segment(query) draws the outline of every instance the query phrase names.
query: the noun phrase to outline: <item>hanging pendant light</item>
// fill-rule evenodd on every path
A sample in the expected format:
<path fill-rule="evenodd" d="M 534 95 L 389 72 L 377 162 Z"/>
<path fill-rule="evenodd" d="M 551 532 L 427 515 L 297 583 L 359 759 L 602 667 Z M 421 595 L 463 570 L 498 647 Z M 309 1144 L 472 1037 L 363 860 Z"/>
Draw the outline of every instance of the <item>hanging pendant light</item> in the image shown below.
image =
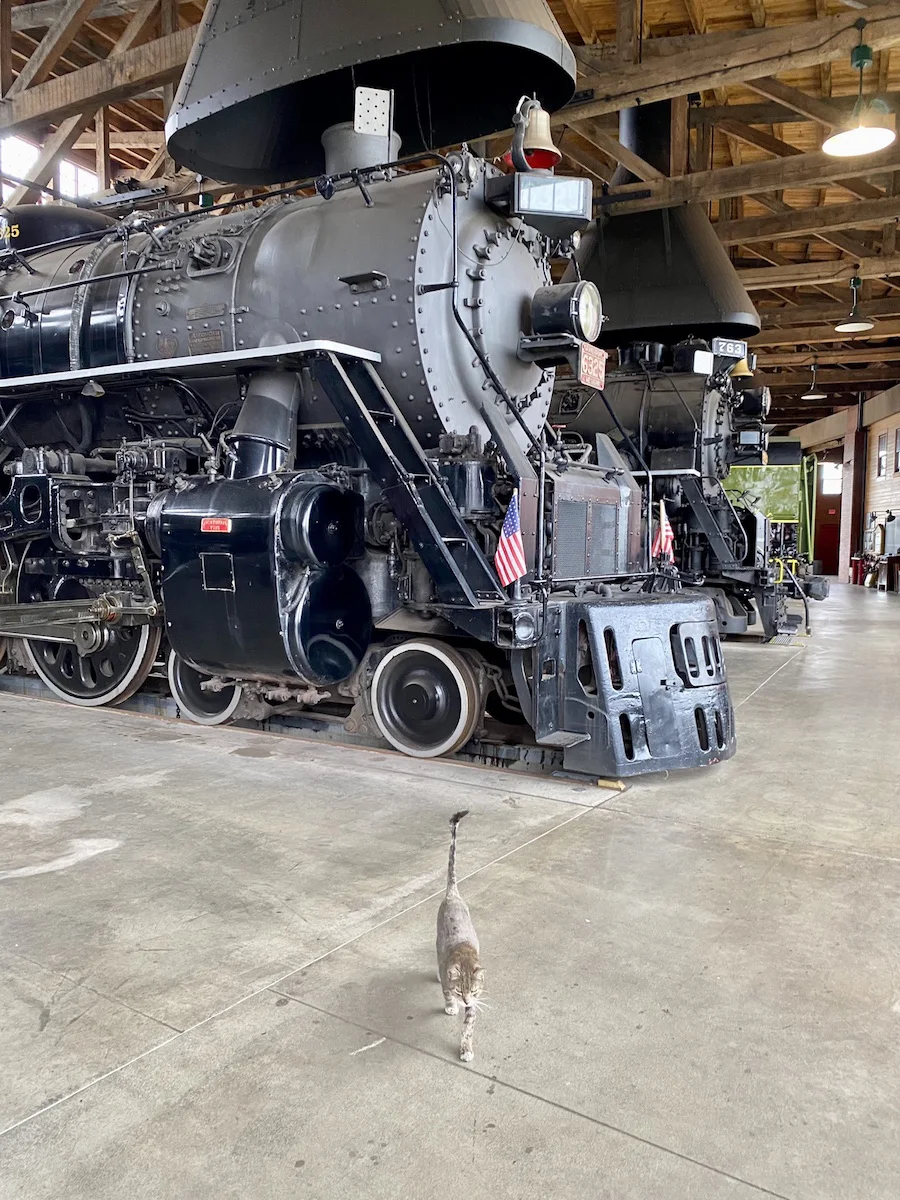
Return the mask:
<path fill-rule="evenodd" d="M 892 123 L 890 111 L 885 103 L 878 99 L 866 100 L 863 96 L 863 71 L 875 61 L 871 48 L 863 43 L 863 31 L 867 23 L 863 17 L 856 22 L 860 40 L 851 53 L 851 66 L 859 72 L 859 82 L 858 97 L 847 128 L 834 132 L 823 144 L 822 149 L 826 154 L 837 157 L 851 157 L 874 153 L 892 144 L 896 136 Z"/>
<path fill-rule="evenodd" d="M 820 389 L 817 389 L 816 382 L 816 373 L 817 369 L 815 359 L 811 368 L 811 383 L 809 389 L 799 397 L 803 400 L 822 400 L 827 399 L 827 394 Z"/>
<path fill-rule="evenodd" d="M 834 327 L 836 332 L 843 333 L 855 333 L 868 331 L 874 328 L 875 322 L 861 314 L 858 302 L 858 293 L 861 286 L 861 280 L 858 276 L 854 276 L 849 280 L 852 293 L 852 303 L 850 311 L 847 317 L 840 320 Z"/>

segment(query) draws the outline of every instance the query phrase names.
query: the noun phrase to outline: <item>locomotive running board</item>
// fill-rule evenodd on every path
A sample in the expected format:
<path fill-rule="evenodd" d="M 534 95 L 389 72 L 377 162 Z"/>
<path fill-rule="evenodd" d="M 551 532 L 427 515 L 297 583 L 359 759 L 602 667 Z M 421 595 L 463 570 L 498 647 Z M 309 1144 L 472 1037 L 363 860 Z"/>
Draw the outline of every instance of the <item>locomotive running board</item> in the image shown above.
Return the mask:
<path fill-rule="evenodd" d="M 256 367 L 263 369 L 275 365 L 296 369 L 305 364 L 305 360 L 312 354 L 332 354 L 342 359 L 373 363 L 381 362 L 381 354 L 363 348 L 326 340 L 309 340 L 274 346 L 186 357 L 144 361 L 93 368 L 0 379 L 0 395 L 14 394 L 23 391 L 72 389 L 92 381 L 134 379 L 157 375 L 170 375 L 175 371 L 183 378 L 210 378 Z"/>

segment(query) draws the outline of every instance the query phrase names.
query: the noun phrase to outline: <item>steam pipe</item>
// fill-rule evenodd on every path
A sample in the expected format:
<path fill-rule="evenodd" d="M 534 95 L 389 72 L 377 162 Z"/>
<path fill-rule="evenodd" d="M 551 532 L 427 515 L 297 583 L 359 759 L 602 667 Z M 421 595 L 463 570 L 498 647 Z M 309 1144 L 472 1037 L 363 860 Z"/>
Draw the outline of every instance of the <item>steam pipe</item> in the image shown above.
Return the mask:
<path fill-rule="evenodd" d="M 266 475 L 293 463 L 296 455 L 296 431 L 301 393 L 299 378 L 296 372 L 273 370 L 256 373 L 249 383 L 244 401 L 234 427 L 227 440 L 233 452 L 227 470 L 228 479 L 243 479 Z"/>

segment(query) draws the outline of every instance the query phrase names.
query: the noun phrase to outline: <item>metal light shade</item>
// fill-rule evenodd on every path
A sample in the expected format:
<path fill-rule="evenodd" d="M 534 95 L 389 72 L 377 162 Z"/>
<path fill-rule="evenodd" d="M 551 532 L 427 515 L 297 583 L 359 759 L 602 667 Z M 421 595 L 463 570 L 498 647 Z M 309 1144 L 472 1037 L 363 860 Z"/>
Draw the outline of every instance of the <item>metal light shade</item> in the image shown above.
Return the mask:
<path fill-rule="evenodd" d="M 849 333 L 864 332 L 873 329 L 876 322 L 861 315 L 857 304 L 854 304 L 847 318 L 844 318 L 835 325 L 835 331 L 841 333 Z"/>
<path fill-rule="evenodd" d="M 889 111 L 883 102 L 877 99 L 870 102 L 858 101 L 849 127 L 833 134 L 824 142 L 822 148 L 825 153 L 837 157 L 853 157 L 877 152 L 892 144 L 896 137 Z"/>
<path fill-rule="evenodd" d="M 827 394 L 816 387 L 816 366 L 814 362 L 811 369 L 811 384 L 809 388 L 800 398 L 803 400 L 820 400 L 827 399 Z"/>
<path fill-rule="evenodd" d="M 395 126 L 407 155 L 508 129 L 520 96 L 533 93 L 550 111 L 568 102 L 575 90 L 575 59 L 545 0 L 393 0 L 388 4 L 368 0 L 256 0 L 210 0 L 166 126 L 169 151 L 176 162 L 211 177 L 243 184 L 280 182 L 315 175 L 325 168 L 320 138 L 326 127 L 353 117 L 355 86 L 361 85 L 394 90 Z"/>
<path fill-rule="evenodd" d="M 859 276 L 854 275 L 849 281 L 852 295 L 852 302 L 851 309 L 847 317 L 839 321 L 834 327 L 836 332 L 843 333 L 851 333 L 864 332 L 874 328 L 875 322 L 860 313 L 858 302 L 859 292 L 862 282 Z"/>

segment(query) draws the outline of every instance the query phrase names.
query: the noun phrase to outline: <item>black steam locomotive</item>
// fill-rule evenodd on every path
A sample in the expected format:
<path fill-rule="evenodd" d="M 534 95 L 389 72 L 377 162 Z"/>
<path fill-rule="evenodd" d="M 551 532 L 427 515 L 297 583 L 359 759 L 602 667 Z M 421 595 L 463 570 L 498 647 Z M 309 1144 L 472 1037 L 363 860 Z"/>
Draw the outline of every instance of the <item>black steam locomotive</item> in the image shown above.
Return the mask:
<path fill-rule="evenodd" d="M 759 319 L 703 208 L 685 205 L 679 209 L 601 217 L 582 239 L 578 253 L 579 275 L 595 282 L 602 292 L 607 318 L 597 342 L 618 352 L 602 392 L 583 388 L 575 380 L 558 382 L 550 420 L 561 430 L 574 458 L 591 462 L 595 435 L 611 436 L 638 479 L 647 483 L 657 512 L 662 501 L 675 533 L 675 561 L 685 586 L 703 586 L 715 600 L 721 633 L 742 633 L 758 621 L 767 639 L 795 631 L 797 625 L 788 612 L 788 598 L 825 598 L 828 582 L 818 577 L 798 578 L 776 565 L 772 524 L 761 511 L 733 503 L 722 484 L 736 463 L 765 463 L 768 439 L 766 424 L 771 398 L 768 389 L 753 387 L 745 339 L 759 331 Z M 660 169 L 668 169 L 671 105 L 665 102 L 624 111 L 620 116 L 620 141 Z M 626 183 L 632 178 L 622 171 L 614 182 Z"/>
<path fill-rule="evenodd" d="M 356 86 L 393 89 L 412 145 L 413 156 L 387 166 L 397 146 L 361 121 L 324 128 L 320 114 L 289 124 L 242 151 L 257 177 L 288 177 L 301 164 L 316 170 L 314 195 L 270 194 L 265 204 L 189 213 L 145 212 L 47 244 L 13 243 L 2 261 L 0 420 L 4 493 L 0 506 L 0 635 L 23 640 L 31 666 L 56 694 L 82 706 L 119 703 L 141 686 L 164 644 L 171 688 L 184 715 L 202 723 L 322 707 L 414 756 L 449 754 L 483 731 L 486 711 L 518 725 L 521 743 L 555 750 L 566 769 L 601 776 L 708 764 L 734 753 L 734 727 L 712 601 L 654 573 L 647 555 L 641 485 L 608 437 L 597 437 L 595 462 L 578 466 L 547 427 L 556 366 L 598 335 L 601 299 L 592 282 L 550 283 L 550 258 L 572 254 L 574 232 L 591 216 L 590 184 L 540 169 L 539 107 L 520 103 L 509 174 L 463 150 L 442 158 L 429 145 L 459 141 L 473 117 L 448 91 L 444 108 L 437 99 L 444 45 L 429 60 L 429 105 L 404 92 L 409 53 L 387 64 L 361 43 L 355 67 L 326 74 L 338 117 Z M 533 22 L 492 20 L 489 38 L 505 71 L 480 98 L 479 119 L 500 127 L 523 74 L 559 104 L 573 89 L 574 64 L 542 4 Z M 220 114 L 194 92 L 210 85 L 205 54 L 231 30 L 220 5 L 213 7 L 182 85 L 169 145 L 224 174 Z M 505 586 L 494 557 L 512 507 L 525 570 Z M 244 134 L 256 110 L 242 90 L 232 128 Z M 294 110 L 298 85 L 281 80 L 273 96 Z M 328 158 L 314 157 L 319 133 Z M 273 93 L 261 112 L 271 124 Z"/>

